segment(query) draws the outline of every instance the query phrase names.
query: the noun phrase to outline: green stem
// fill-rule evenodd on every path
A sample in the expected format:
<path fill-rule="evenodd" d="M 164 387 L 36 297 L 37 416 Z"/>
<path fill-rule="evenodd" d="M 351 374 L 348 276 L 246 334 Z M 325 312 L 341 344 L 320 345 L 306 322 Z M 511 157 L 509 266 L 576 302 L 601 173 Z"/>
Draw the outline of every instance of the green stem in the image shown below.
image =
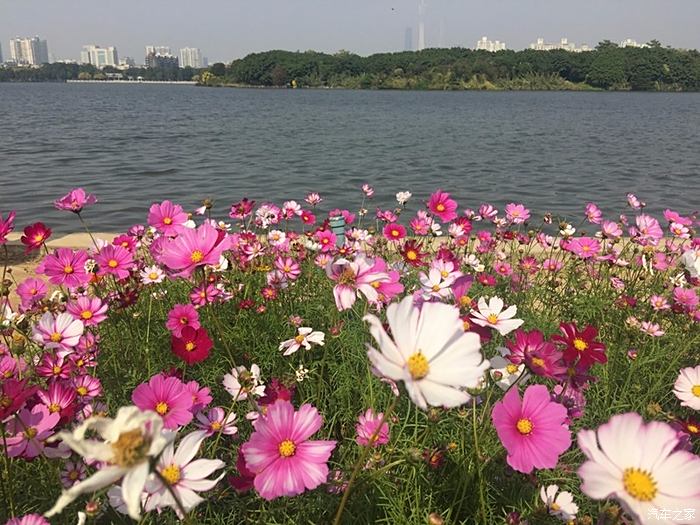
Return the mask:
<path fill-rule="evenodd" d="M 0 434 L 2 435 L 4 471 L 3 480 L 3 485 L 5 485 L 4 480 L 7 479 L 6 491 L 7 503 L 9 503 L 10 517 L 15 518 L 15 511 L 11 473 L 11 461 L 8 455 L 5 428 L 4 424 L 0 424 Z"/>
<path fill-rule="evenodd" d="M 472 427 L 474 442 L 474 451 L 476 460 L 475 463 L 477 475 L 477 481 L 479 485 L 479 509 L 482 519 L 482 523 L 487 524 L 486 513 L 486 501 L 481 470 L 481 464 L 482 464 L 480 456 L 477 428 L 476 403 L 476 398 L 472 398 Z"/>
<path fill-rule="evenodd" d="M 97 252 L 99 252 L 99 248 L 95 238 L 93 236 L 87 224 L 78 211 L 77 215 L 80 221 L 91 239 L 95 248 Z"/>

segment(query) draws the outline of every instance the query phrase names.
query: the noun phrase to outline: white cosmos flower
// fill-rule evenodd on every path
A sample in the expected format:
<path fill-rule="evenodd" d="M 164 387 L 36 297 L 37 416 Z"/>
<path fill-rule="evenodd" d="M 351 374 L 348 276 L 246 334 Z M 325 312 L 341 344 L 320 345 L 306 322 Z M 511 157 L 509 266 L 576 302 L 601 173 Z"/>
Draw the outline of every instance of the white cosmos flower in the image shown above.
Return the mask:
<path fill-rule="evenodd" d="M 180 510 L 178 502 L 187 513 L 204 500 L 196 493 L 212 489 L 225 474 L 221 473 L 216 479 L 206 479 L 209 475 L 225 466 L 224 462 L 220 460 L 201 459 L 193 460 L 206 436 L 207 431 L 196 431 L 184 436 L 175 452 L 172 442 L 164 449 L 155 467 L 158 472 L 167 485 L 157 476 L 153 476 L 147 484 L 146 491 L 150 494 L 145 507 L 147 511 L 157 508 L 172 507 L 180 519 L 184 518 Z"/>
<path fill-rule="evenodd" d="M 680 261 L 684 266 L 689 273 L 691 278 L 698 278 L 700 275 L 700 255 L 694 250 L 688 250 L 680 257 Z"/>
<path fill-rule="evenodd" d="M 681 405 L 689 407 L 694 410 L 700 410 L 700 365 L 693 367 L 688 367 L 681 369 L 678 377 L 674 385 L 674 393 L 679 400 L 681 400 Z"/>
<path fill-rule="evenodd" d="M 88 418 L 71 432 L 65 431 L 59 432 L 52 440 L 60 439 L 74 451 L 86 459 L 108 463 L 90 477 L 74 485 L 63 492 L 54 505 L 44 516 L 49 517 L 61 512 L 64 508 L 80 495 L 86 493 L 92 493 L 123 478 L 121 485 L 123 499 L 126 505 L 129 516 L 136 520 L 140 518 L 141 494 L 150 472 L 149 463 L 151 458 L 157 456 L 174 437 L 174 433 L 162 433 L 162 418 L 155 412 L 142 410 L 135 406 L 120 407 L 115 419 L 96 416 Z M 86 438 L 87 431 L 94 431 L 101 439 Z"/>
<path fill-rule="evenodd" d="M 408 191 L 401 191 L 396 194 L 396 198 L 397 202 L 401 205 L 405 205 L 412 196 L 412 193 Z"/>
<path fill-rule="evenodd" d="M 574 520 L 578 511 L 578 507 L 573 499 L 573 495 L 567 491 L 558 492 L 559 488 L 555 483 L 546 487 L 542 486 L 540 492 L 540 497 L 546 506 L 550 514 L 559 517 L 563 521 L 568 523 Z"/>
<path fill-rule="evenodd" d="M 445 279 L 439 268 L 431 268 L 427 274 L 423 272 L 419 272 L 419 278 L 422 289 L 422 294 L 424 299 L 428 300 L 432 298 L 444 298 L 449 297 L 452 293 L 451 286 L 455 280 L 454 274 L 448 275 Z"/>
<path fill-rule="evenodd" d="M 577 471 L 582 480 L 581 490 L 591 498 L 599 500 L 615 498 L 636 523 L 641 525 L 658 523 L 658 512 L 655 518 L 653 512 L 662 509 L 700 509 L 700 457 L 684 450 L 678 450 L 679 438 L 677 432 L 668 424 L 656 421 L 645 424 L 641 416 L 635 413 L 617 414 L 596 430 L 583 430 L 578 433 L 578 446 L 588 459 Z M 700 514 L 692 518 L 681 522 L 688 524 L 700 524 Z"/>
<path fill-rule="evenodd" d="M 291 339 L 281 342 L 278 349 L 286 351 L 282 354 L 285 356 L 291 355 L 297 351 L 303 346 L 307 350 L 311 349 L 311 344 L 316 344 L 323 347 L 324 343 L 325 333 L 318 331 L 313 331 L 313 329 L 309 327 L 299 327 L 297 336 Z"/>
<path fill-rule="evenodd" d="M 503 300 L 498 297 L 491 297 L 487 305 L 485 298 L 481 297 L 478 302 L 478 309 L 471 312 L 473 322 L 483 327 L 489 327 L 494 329 L 504 336 L 521 326 L 524 321 L 520 319 L 513 319 L 517 312 L 517 308 L 514 304 L 503 311 L 504 304 Z"/>
<path fill-rule="evenodd" d="M 230 374 L 226 374 L 223 379 L 223 386 L 235 400 L 239 401 L 247 399 L 249 393 L 256 397 L 264 396 L 265 390 L 265 386 L 260 380 L 260 370 L 258 365 L 252 364 L 249 372 L 245 366 L 240 366 L 233 369 Z"/>
<path fill-rule="evenodd" d="M 452 305 L 440 303 L 425 303 L 420 310 L 414 306 L 412 296 L 407 296 L 399 303 L 393 303 L 387 307 L 386 315 L 394 339 L 389 337 L 380 320 L 374 315 L 365 315 L 364 320 L 368 322 L 370 331 L 377 343 L 379 350 L 369 346 L 368 356 L 373 365 L 381 375 L 395 381 L 404 381 L 410 399 L 423 410 L 431 406 L 454 407 L 468 402 L 472 397 L 464 389 L 477 387 L 489 365 L 480 352 L 480 344 L 478 335 L 464 331 L 458 309 Z"/>
<path fill-rule="evenodd" d="M 497 355 L 490 359 L 490 376 L 499 388 L 503 390 L 507 390 L 523 375 L 519 382 L 521 385 L 527 382 L 529 375 L 525 368 L 525 364 L 516 365 L 504 357 L 510 354 L 510 350 L 504 347 L 499 347 L 498 350 L 501 355 Z"/>
<path fill-rule="evenodd" d="M 485 265 L 481 263 L 481 261 L 473 254 L 469 254 L 463 258 L 463 263 L 466 265 L 471 267 L 475 272 L 479 273 L 485 271 Z"/>

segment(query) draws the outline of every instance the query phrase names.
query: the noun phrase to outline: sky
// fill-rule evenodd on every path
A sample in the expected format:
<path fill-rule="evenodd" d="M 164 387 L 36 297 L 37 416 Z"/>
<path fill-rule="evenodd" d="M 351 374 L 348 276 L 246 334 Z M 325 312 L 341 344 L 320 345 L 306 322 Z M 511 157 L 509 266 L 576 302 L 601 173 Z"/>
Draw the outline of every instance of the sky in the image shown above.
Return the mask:
<path fill-rule="evenodd" d="M 15 36 L 40 36 L 48 41 L 49 52 L 54 59 L 78 59 L 82 45 L 116 46 L 120 57 L 130 56 L 142 63 L 146 45 L 168 45 L 175 51 L 181 47 L 198 47 L 209 60 L 227 62 L 251 53 L 270 49 L 336 51 L 343 49 L 363 55 L 379 52 L 404 50 L 406 27 L 412 27 L 414 42 L 417 38 L 418 0 L 0 0 L 0 43 L 5 59 L 9 54 L 9 39 Z M 565 36 L 577 44 L 586 43 L 592 46 L 604 39 L 619 41 L 629 37 L 643 43 L 655 38 L 665 45 L 684 48 L 700 48 L 700 0 L 425 0 L 425 35 L 427 47 L 474 47 L 477 39 L 484 35 L 506 42 L 509 49 L 523 49 L 540 35 L 547 41 L 556 41 Z"/>

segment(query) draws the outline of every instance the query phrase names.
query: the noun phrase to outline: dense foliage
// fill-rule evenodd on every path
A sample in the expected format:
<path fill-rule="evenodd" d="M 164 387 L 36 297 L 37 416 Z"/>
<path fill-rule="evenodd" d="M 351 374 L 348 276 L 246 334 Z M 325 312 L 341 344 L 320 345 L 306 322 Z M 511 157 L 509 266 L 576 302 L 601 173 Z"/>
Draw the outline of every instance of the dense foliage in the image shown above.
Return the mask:
<path fill-rule="evenodd" d="M 465 89 L 587 89 L 674 91 L 696 91 L 700 89 L 700 53 L 695 50 L 681 50 L 661 47 L 656 41 L 646 48 L 621 48 L 607 41 L 598 45 L 595 51 L 575 53 L 562 50 L 546 51 L 523 50 L 492 53 L 461 48 L 443 49 L 428 49 L 418 52 L 381 53 L 365 57 L 343 51 L 332 55 L 313 51 L 302 52 L 272 51 L 251 54 L 226 66 L 216 63 L 201 80 L 208 85 L 231 84 L 262 86 L 288 86 L 295 82 L 298 86 L 319 87 L 458 90 Z"/>
<path fill-rule="evenodd" d="M 190 67 L 184 68 L 130 68 L 124 71 L 108 66 L 101 70 L 92 65 L 84 65 L 60 63 L 51 63 L 36 68 L 24 67 L 14 67 L 0 68 L 0 82 L 62 82 L 68 80 L 106 80 L 109 74 L 123 74 L 124 79 L 136 79 L 140 77 L 144 80 L 151 81 L 192 81 L 199 71 Z"/>

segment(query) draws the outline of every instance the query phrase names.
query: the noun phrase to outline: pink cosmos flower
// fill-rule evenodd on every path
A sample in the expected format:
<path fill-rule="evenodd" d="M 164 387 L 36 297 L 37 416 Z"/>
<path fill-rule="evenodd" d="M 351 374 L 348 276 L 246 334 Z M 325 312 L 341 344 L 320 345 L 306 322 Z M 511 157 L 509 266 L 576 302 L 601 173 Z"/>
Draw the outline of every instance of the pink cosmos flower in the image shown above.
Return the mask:
<path fill-rule="evenodd" d="M 558 351 L 554 344 L 544 339 L 544 335 L 538 330 L 526 331 L 519 329 L 514 332 L 514 339 L 505 343 L 510 352 L 507 357 L 511 362 L 518 365 L 524 363 L 535 374 L 539 376 L 552 378 L 566 371 L 566 367 L 562 363 L 562 352 Z"/>
<path fill-rule="evenodd" d="M 267 407 L 266 414 L 258 418 L 254 424 L 255 430 L 248 441 L 241 446 L 247 468 L 255 474 L 254 485 L 258 493 L 266 500 L 271 500 L 281 496 L 294 496 L 315 488 L 327 480 L 328 472 L 327 461 L 336 445 L 336 441 L 309 441 L 310 437 L 319 430 L 322 424 L 322 419 L 316 408 L 308 404 L 302 405 L 297 413 L 289 401 L 279 400 Z"/>
<path fill-rule="evenodd" d="M 126 278 L 130 275 L 130 271 L 134 266 L 133 256 L 130 251 L 120 246 L 110 245 L 105 245 L 94 258 L 97 263 L 99 268 L 97 273 L 99 276 L 110 275 L 114 275 L 116 279 L 121 280 Z"/>
<path fill-rule="evenodd" d="M 430 197 L 427 205 L 430 212 L 439 217 L 442 222 L 447 222 L 451 221 L 457 217 L 456 208 L 457 210 L 458 205 L 456 201 L 450 198 L 450 194 L 441 190 L 436 190 Z"/>
<path fill-rule="evenodd" d="M 602 236 L 605 237 L 615 239 L 622 237 L 623 232 L 620 226 L 617 222 L 606 220 L 602 222 L 601 231 Z"/>
<path fill-rule="evenodd" d="M 87 476 L 87 469 L 85 464 L 82 460 L 74 461 L 69 460 L 64 464 L 60 474 L 61 482 L 64 488 L 70 488 L 78 482 L 84 480 Z"/>
<path fill-rule="evenodd" d="M 236 414 L 232 412 L 227 415 L 225 410 L 220 407 L 215 407 L 208 410 L 205 415 L 203 411 L 198 413 L 196 417 L 197 421 L 196 425 L 200 429 L 205 431 L 209 437 L 217 433 L 221 433 L 225 435 L 234 435 L 239 431 L 235 425 L 236 419 Z"/>
<path fill-rule="evenodd" d="M 218 264 L 221 254 L 229 248 L 230 241 L 225 231 L 218 230 L 209 224 L 205 223 L 194 229 L 188 228 L 177 237 L 163 245 L 162 262 L 172 270 L 178 271 L 175 276 L 189 277 L 197 266 Z"/>
<path fill-rule="evenodd" d="M 46 312 L 41 318 L 39 322 L 33 327 L 32 335 L 32 339 L 43 346 L 47 349 L 55 348 L 60 353 L 66 354 L 70 353 L 77 344 L 84 330 L 84 325 L 82 321 L 76 319 L 69 313 L 64 312 L 55 316 L 50 312 Z"/>
<path fill-rule="evenodd" d="M 175 337 L 182 337 L 182 328 L 189 327 L 196 330 L 200 328 L 199 314 L 195 308 L 190 304 L 177 304 L 170 310 L 166 323 L 166 327 Z"/>
<path fill-rule="evenodd" d="M 60 286 L 65 286 L 71 289 L 77 288 L 86 285 L 90 278 L 85 269 L 85 264 L 88 258 L 87 252 L 83 250 L 75 251 L 69 248 L 57 248 L 53 253 L 45 256 L 36 270 L 36 273 L 47 275 L 52 284 Z"/>
<path fill-rule="evenodd" d="M 43 452 L 45 440 L 53 434 L 53 428 L 58 424 L 60 417 L 58 413 L 51 413 L 43 404 L 36 404 L 31 411 L 23 408 L 8 424 L 8 433 L 12 436 L 7 439 L 7 453 L 9 457 L 15 457 L 22 456 L 29 459 L 39 456 Z"/>
<path fill-rule="evenodd" d="M 582 259 L 587 259 L 596 256 L 600 250 L 600 244 L 598 240 L 590 237 L 580 237 L 571 239 L 568 243 L 567 249 Z"/>
<path fill-rule="evenodd" d="M 315 240 L 320 244 L 322 252 L 327 252 L 332 251 L 335 247 L 337 236 L 330 230 L 322 230 L 317 232 L 314 236 Z"/>
<path fill-rule="evenodd" d="M 66 354 L 54 354 L 49 352 L 45 352 L 35 369 L 36 374 L 42 377 L 47 377 L 53 379 L 67 379 L 69 378 L 74 367 L 72 361 L 66 358 Z"/>
<path fill-rule="evenodd" d="M 49 384 L 47 390 L 41 390 L 37 392 L 37 396 L 41 404 L 45 406 L 50 414 L 58 413 L 60 417 L 59 423 L 65 423 L 71 420 L 74 415 L 76 407 L 76 391 L 60 381 L 54 381 Z"/>
<path fill-rule="evenodd" d="M 184 231 L 186 228 L 184 225 L 189 219 L 188 215 L 180 205 L 175 204 L 168 200 L 166 200 L 161 203 L 153 203 L 150 208 L 148 216 L 148 224 L 169 237 L 173 237 Z"/>
<path fill-rule="evenodd" d="M 102 395 L 102 386 L 100 380 L 93 376 L 85 374 L 73 378 L 72 384 L 78 398 L 83 403 L 88 403 L 91 399 Z"/>
<path fill-rule="evenodd" d="M 389 223 L 384 227 L 383 232 L 385 238 L 392 242 L 397 242 L 401 240 L 406 237 L 406 229 L 403 225 L 396 223 Z"/>
<path fill-rule="evenodd" d="M 95 196 L 91 194 L 87 194 L 82 188 L 77 188 L 72 190 L 67 194 L 54 202 L 55 209 L 66 211 L 70 211 L 76 213 L 80 213 L 85 206 L 94 204 L 98 201 Z"/>
<path fill-rule="evenodd" d="M 496 403 L 492 411 L 492 419 L 500 440 L 508 452 L 507 463 L 518 472 L 529 473 L 534 469 L 554 468 L 557 464 L 559 456 L 571 446 L 571 436 L 566 422 L 567 409 L 561 404 L 551 401 L 549 393 L 545 385 L 533 385 L 526 388 L 522 401 L 517 388 L 511 388 L 506 394 L 503 399 Z"/>
<path fill-rule="evenodd" d="M 229 217 L 242 220 L 251 214 L 253 209 L 255 205 L 255 201 L 244 198 L 237 203 L 233 204 L 230 209 Z"/>
<path fill-rule="evenodd" d="M 52 230 L 39 221 L 24 228 L 23 234 L 20 240 L 26 247 L 25 254 L 29 254 L 31 251 L 40 249 L 45 243 L 51 235 Z M 0 239 L 2 236 L 0 233 Z"/>
<path fill-rule="evenodd" d="M 660 324 L 647 321 L 643 321 L 640 325 L 639 329 L 643 332 L 650 336 L 655 337 L 659 337 L 665 334 L 665 330 L 661 330 Z"/>
<path fill-rule="evenodd" d="M 521 224 L 527 221 L 530 217 L 530 212 L 523 204 L 510 203 L 505 206 L 506 219 L 510 222 L 514 224 Z"/>
<path fill-rule="evenodd" d="M 646 204 L 638 199 L 634 194 L 628 192 L 627 197 L 628 204 L 631 208 L 635 209 L 639 209 L 645 206 Z"/>
<path fill-rule="evenodd" d="M 50 522 L 42 516 L 38 514 L 32 513 L 33 514 L 28 514 L 21 517 L 13 518 L 7 521 L 5 525 L 50 525 Z"/>
<path fill-rule="evenodd" d="M 318 193 L 317 193 L 311 192 L 313 193 L 309 193 L 305 198 L 305 201 L 310 205 L 315 206 L 321 202 L 323 200 Z"/>
<path fill-rule="evenodd" d="M 411 220 L 409 224 L 415 235 L 425 236 L 429 234 L 431 230 L 432 218 L 429 217 L 425 211 L 419 210 L 416 215 L 416 217 Z"/>
<path fill-rule="evenodd" d="M 602 220 L 602 213 L 596 204 L 592 203 L 588 203 L 585 208 L 585 213 L 587 220 L 591 223 L 596 224 L 600 224 Z"/>
<path fill-rule="evenodd" d="M 700 301 L 694 289 L 690 288 L 675 287 L 673 293 L 674 303 L 687 312 L 694 312 Z"/>
<path fill-rule="evenodd" d="M 180 379 L 176 377 L 166 377 L 160 374 L 152 377 L 148 382 L 138 385 L 132 394 L 132 402 L 142 410 L 152 410 L 159 414 L 163 419 L 164 428 L 171 429 L 186 425 L 192 420 L 193 416 L 190 410 L 193 403 L 192 396 Z"/>
<path fill-rule="evenodd" d="M 645 246 L 648 245 L 656 246 L 663 237 L 663 231 L 658 221 L 654 218 L 645 214 L 641 214 L 636 217 L 636 227 L 632 227 L 629 229 L 630 233 L 638 243 Z"/>
<path fill-rule="evenodd" d="M 564 263 L 553 258 L 547 258 L 542 263 L 542 268 L 547 271 L 554 273 L 562 269 Z"/>
<path fill-rule="evenodd" d="M 671 307 L 668 301 L 664 296 L 654 295 L 649 298 L 649 302 L 654 310 L 655 311 L 660 311 L 670 309 Z"/>
<path fill-rule="evenodd" d="M 362 185 L 362 190 L 365 196 L 369 198 L 371 198 L 374 194 L 374 190 L 370 185 L 366 183 Z"/>
<path fill-rule="evenodd" d="M 32 277 L 28 277 L 19 284 L 15 290 L 21 301 L 21 305 L 25 310 L 32 307 L 46 296 L 48 289 L 46 283 L 40 279 Z"/>
<path fill-rule="evenodd" d="M 371 444 L 374 447 L 386 444 L 389 440 L 389 427 L 387 422 L 383 421 L 384 417 L 384 413 L 375 414 L 369 407 L 365 413 L 360 415 L 356 427 L 356 442 L 361 446 L 367 446 Z"/>
<path fill-rule="evenodd" d="M 194 414 L 207 407 L 213 399 L 210 394 L 211 392 L 208 387 L 201 387 L 197 381 L 193 380 L 185 384 L 186 388 L 192 396 L 193 404 L 190 410 Z"/>
<path fill-rule="evenodd" d="M 326 266 L 327 275 L 338 284 L 333 288 L 336 305 L 339 311 L 351 308 L 354 304 L 360 292 L 366 297 L 369 302 L 374 303 L 378 302 L 378 293 L 376 287 L 371 283 L 379 283 L 392 280 L 386 271 L 375 271 L 375 261 L 368 259 L 362 255 L 358 255 L 354 260 L 340 259 Z"/>
<path fill-rule="evenodd" d="M 342 209 L 334 209 L 329 212 L 328 217 L 342 216 L 344 218 L 346 227 L 354 223 L 356 216 L 347 209 L 340 210 Z"/>
<path fill-rule="evenodd" d="M 316 217 L 312 211 L 308 210 L 303 210 L 300 215 L 300 219 L 304 224 L 309 225 L 314 224 L 316 221 Z"/>
<path fill-rule="evenodd" d="M 297 279 L 301 273 L 301 268 L 298 262 L 296 262 L 292 257 L 286 257 L 278 256 L 275 260 L 274 264 L 277 269 L 283 274 L 286 279 L 293 281 Z"/>
<path fill-rule="evenodd" d="M 680 214 L 667 208 L 664 212 L 664 216 L 666 220 L 670 223 L 676 223 L 680 224 L 684 226 L 692 226 L 693 222 L 691 218 L 681 216 Z"/>
<path fill-rule="evenodd" d="M 104 302 L 98 297 L 79 296 L 75 301 L 68 304 L 65 310 L 69 313 L 76 319 L 81 321 L 86 326 L 96 326 L 107 318 L 106 313 L 108 309 L 108 304 Z"/>

